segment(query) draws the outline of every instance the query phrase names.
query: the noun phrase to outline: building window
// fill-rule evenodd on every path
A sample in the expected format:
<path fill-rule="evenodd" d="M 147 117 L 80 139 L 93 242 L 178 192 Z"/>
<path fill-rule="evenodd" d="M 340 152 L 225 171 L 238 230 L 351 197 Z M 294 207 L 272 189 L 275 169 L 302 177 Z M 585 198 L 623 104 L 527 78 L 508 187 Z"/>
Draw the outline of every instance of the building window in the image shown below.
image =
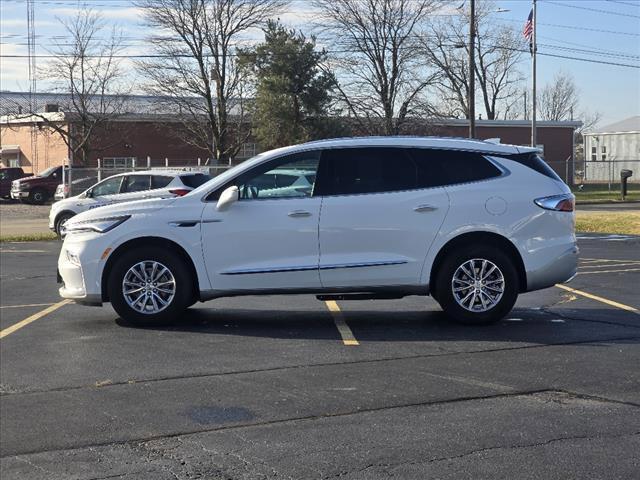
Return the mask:
<path fill-rule="evenodd" d="M 607 153 L 606 146 L 604 145 L 600 148 L 602 149 L 602 153 L 605 154 Z"/>
<path fill-rule="evenodd" d="M 591 157 L 591 161 L 595 161 L 593 162 L 597 161 L 597 156 L 596 154 L 592 154 Z"/>
<path fill-rule="evenodd" d="M 135 167 L 136 157 L 107 157 L 102 159 L 102 168 L 109 169 L 130 169 Z"/>
<path fill-rule="evenodd" d="M 606 161 L 607 156 L 604 152 L 601 157 L 602 161 Z"/>
<path fill-rule="evenodd" d="M 592 154 L 596 154 L 597 152 L 597 148 L 596 146 L 592 146 L 591 151 Z"/>

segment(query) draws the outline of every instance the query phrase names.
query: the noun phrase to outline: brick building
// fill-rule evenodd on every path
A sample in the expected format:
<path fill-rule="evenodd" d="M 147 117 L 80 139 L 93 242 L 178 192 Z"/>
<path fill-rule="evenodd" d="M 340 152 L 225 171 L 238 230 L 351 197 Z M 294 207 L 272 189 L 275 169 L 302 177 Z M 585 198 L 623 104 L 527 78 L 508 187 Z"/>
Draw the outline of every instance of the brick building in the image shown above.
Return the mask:
<path fill-rule="evenodd" d="M 181 140 L 180 125 L 175 116 L 165 113 L 140 113 L 120 116 L 115 127 L 107 133 L 96 132 L 96 153 L 84 167 L 96 167 L 99 158 L 103 167 L 109 168 L 116 167 L 150 166 L 175 165 L 195 165 L 199 159 L 204 164 L 207 159 L 207 153 Z M 25 118 L 5 109 L 0 120 L 0 160 L 5 166 L 18 165 L 30 172 L 37 172 L 49 167 L 69 162 L 70 157 L 68 149 L 59 135 L 45 128 L 42 120 L 35 118 Z M 547 161 L 563 179 L 572 179 L 575 129 L 580 126 L 580 122 L 543 122 L 538 122 L 538 141 Z M 476 120 L 476 130 L 478 139 L 500 138 L 501 142 L 519 145 L 528 145 L 530 141 L 530 121 Z M 467 137 L 468 120 L 451 119 L 432 121 L 417 120 L 411 124 L 410 133 L 414 135 L 432 135 L 456 137 Z M 239 162 L 259 152 L 259 146 L 250 139 L 242 148 L 234 162 Z M 68 129 L 71 117 L 62 112 L 43 113 Z M 140 97 L 137 104 L 143 106 L 153 100 L 149 97 Z M 35 148 L 32 148 L 32 129 L 35 133 Z M 50 102 L 55 99 L 44 99 Z"/>

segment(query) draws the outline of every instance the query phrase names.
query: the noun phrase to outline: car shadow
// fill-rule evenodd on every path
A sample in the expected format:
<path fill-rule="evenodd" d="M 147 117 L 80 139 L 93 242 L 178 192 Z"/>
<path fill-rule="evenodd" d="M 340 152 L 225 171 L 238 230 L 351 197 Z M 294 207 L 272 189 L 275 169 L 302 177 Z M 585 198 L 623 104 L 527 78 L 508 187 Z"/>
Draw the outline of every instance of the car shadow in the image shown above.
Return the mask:
<path fill-rule="evenodd" d="M 494 324 L 478 326 L 453 323 L 442 311 L 421 310 L 385 311 L 364 309 L 343 311 L 343 317 L 359 342 L 406 342 L 471 341 L 551 344 L 618 339 L 640 340 L 640 324 L 633 313 L 608 309 L 588 309 L 572 310 L 570 317 L 538 309 L 521 309 L 513 310 L 507 318 Z M 159 327 L 137 327 L 117 318 L 116 323 L 122 327 L 219 335 L 223 336 L 305 340 L 337 340 L 339 336 L 332 315 L 326 311 L 190 308 L 176 324 Z"/>

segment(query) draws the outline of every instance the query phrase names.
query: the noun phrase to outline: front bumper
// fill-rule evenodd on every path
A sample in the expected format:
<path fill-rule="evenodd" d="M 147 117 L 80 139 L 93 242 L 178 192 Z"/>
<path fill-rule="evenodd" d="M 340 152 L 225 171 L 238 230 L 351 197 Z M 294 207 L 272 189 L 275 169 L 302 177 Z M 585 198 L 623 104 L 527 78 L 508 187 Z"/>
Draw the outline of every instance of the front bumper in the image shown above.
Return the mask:
<path fill-rule="evenodd" d="M 63 244 L 58 261 L 58 274 L 62 284 L 59 293 L 62 298 L 70 299 L 77 303 L 97 306 L 102 305 L 102 292 L 101 279 L 105 261 L 101 256 L 102 252 L 107 248 L 102 246 L 109 242 L 90 233 L 67 236 Z M 88 237 L 92 237 L 87 241 Z"/>
<path fill-rule="evenodd" d="M 11 193 L 11 198 L 17 200 L 19 200 L 24 199 L 29 197 L 29 192 L 27 191 L 18 191 L 12 190 Z"/>

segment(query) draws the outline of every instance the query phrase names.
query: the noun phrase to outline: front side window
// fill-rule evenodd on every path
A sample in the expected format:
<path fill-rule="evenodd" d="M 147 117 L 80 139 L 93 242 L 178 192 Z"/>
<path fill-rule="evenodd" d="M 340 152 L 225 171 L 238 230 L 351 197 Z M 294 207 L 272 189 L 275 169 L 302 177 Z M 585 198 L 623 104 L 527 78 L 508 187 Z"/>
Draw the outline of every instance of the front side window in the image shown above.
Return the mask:
<path fill-rule="evenodd" d="M 126 177 L 124 188 L 123 187 L 123 192 L 131 193 L 134 192 L 148 191 L 150 188 L 150 175 L 130 175 Z"/>
<path fill-rule="evenodd" d="M 106 195 L 111 195 L 119 193 L 123 177 L 119 176 L 109 178 L 98 184 L 93 188 L 91 192 L 93 197 L 98 197 Z"/>
<path fill-rule="evenodd" d="M 324 151 L 322 158 L 324 171 L 322 177 L 325 182 L 321 189 L 320 195 L 343 195 L 377 193 L 415 189 L 417 185 L 417 168 L 415 163 L 402 148 L 380 147 L 329 149 Z"/>
<path fill-rule="evenodd" d="M 319 163 L 319 152 L 302 152 L 258 167 L 242 175 L 235 181 L 230 183 L 238 186 L 241 200 L 284 198 L 299 198 L 310 197 L 313 193 L 315 178 Z"/>

